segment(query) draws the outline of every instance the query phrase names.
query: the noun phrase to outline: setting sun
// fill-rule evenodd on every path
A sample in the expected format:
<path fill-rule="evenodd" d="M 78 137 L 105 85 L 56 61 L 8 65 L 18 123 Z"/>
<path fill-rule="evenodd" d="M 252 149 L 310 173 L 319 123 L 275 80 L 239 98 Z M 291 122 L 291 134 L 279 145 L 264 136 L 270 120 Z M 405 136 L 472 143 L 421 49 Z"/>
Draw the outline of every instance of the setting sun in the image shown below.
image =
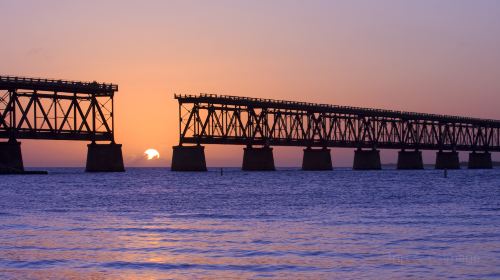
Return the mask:
<path fill-rule="evenodd" d="M 160 156 L 159 152 L 155 149 L 148 149 L 144 152 L 145 153 L 143 154 L 147 156 L 147 160 L 159 159 L 160 157 Z"/>

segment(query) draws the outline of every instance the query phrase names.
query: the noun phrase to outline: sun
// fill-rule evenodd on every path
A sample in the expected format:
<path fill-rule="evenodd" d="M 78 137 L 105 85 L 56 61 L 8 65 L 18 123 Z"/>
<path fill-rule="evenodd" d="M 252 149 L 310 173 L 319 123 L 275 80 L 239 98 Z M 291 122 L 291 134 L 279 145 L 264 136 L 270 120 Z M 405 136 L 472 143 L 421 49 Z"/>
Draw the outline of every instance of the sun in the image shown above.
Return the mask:
<path fill-rule="evenodd" d="M 148 149 L 144 152 L 145 153 L 143 154 L 147 156 L 147 160 L 159 159 L 160 157 L 160 156 L 159 152 L 155 149 Z"/>

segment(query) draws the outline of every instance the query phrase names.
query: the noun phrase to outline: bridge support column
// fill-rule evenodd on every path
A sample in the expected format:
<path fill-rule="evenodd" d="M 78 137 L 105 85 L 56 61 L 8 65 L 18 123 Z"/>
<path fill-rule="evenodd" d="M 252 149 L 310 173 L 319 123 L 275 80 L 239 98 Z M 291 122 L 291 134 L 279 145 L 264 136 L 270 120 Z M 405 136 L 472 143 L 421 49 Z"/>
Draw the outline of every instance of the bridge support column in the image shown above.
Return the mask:
<path fill-rule="evenodd" d="M 0 174 L 7 174 L 24 173 L 24 167 L 22 158 L 21 147 L 21 143 L 14 140 L 6 142 L 0 142 Z"/>
<path fill-rule="evenodd" d="M 332 164 L 330 149 L 325 148 L 321 149 L 306 148 L 304 150 L 302 166 L 302 170 L 307 170 L 312 171 L 331 170 L 333 169 Z"/>
<path fill-rule="evenodd" d="M 243 162 L 242 166 L 242 170 L 247 171 L 274 171 L 275 169 L 273 153 L 273 149 L 269 147 L 265 146 L 265 147 L 258 148 L 252 147 L 248 147 L 244 148 Z"/>
<path fill-rule="evenodd" d="M 173 151 L 171 167 L 171 171 L 207 171 L 204 149 L 205 147 L 200 145 L 194 146 L 182 146 L 173 146 Z"/>
<path fill-rule="evenodd" d="M 88 149 L 86 167 L 86 172 L 125 172 L 122 153 L 122 145 L 113 143 L 107 144 L 100 144 L 92 143 L 88 145 Z"/>
<path fill-rule="evenodd" d="M 355 151 L 353 169 L 356 170 L 380 170 L 381 168 L 380 151 L 375 149 L 371 150 L 366 150 L 358 149 Z"/>
<path fill-rule="evenodd" d="M 468 168 L 471 169 L 492 169 L 493 167 L 491 155 L 492 154 L 488 152 L 480 153 L 473 152 L 469 154 Z"/>
<path fill-rule="evenodd" d="M 438 169 L 460 169 L 459 155 L 458 152 L 454 151 L 448 152 L 440 151 L 436 153 L 436 161 L 435 168 Z"/>
<path fill-rule="evenodd" d="M 422 152 L 420 151 L 398 151 L 398 156 L 397 169 L 423 169 L 424 167 L 423 163 Z"/>

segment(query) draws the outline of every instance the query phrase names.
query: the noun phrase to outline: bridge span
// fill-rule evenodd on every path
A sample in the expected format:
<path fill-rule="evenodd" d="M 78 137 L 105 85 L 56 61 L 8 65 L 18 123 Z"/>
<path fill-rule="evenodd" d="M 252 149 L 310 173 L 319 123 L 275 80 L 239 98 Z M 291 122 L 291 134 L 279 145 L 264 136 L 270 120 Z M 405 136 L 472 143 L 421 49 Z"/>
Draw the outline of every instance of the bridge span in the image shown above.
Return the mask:
<path fill-rule="evenodd" d="M 198 95 L 174 95 L 179 104 L 179 145 L 173 147 L 172 170 L 181 171 L 206 171 L 206 165 L 203 144 L 245 145 L 242 170 L 275 170 L 272 146 L 297 146 L 304 147 L 302 169 L 307 170 L 332 170 L 330 147 L 355 148 L 353 169 L 381 169 L 379 149 L 399 149 L 397 165 L 398 169 L 423 169 L 422 150 L 436 150 L 436 169 L 456 169 L 460 168 L 458 151 L 470 151 L 468 168 L 492 168 L 491 152 L 500 152 L 500 121 L 488 119 L 397 111 L 278 100 L 209 94 Z"/>
<path fill-rule="evenodd" d="M 0 138 L 9 139 L 5 142 L 0 142 L 0 173 L 24 173 L 20 139 L 73 140 L 91 142 L 88 147 L 86 171 L 124 171 L 123 158 L 120 144 L 116 144 L 114 138 L 113 97 L 119 86 L 113 84 L 20 77 L 0 76 Z M 96 143 L 99 142 L 106 141 L 110 143 Z"/>

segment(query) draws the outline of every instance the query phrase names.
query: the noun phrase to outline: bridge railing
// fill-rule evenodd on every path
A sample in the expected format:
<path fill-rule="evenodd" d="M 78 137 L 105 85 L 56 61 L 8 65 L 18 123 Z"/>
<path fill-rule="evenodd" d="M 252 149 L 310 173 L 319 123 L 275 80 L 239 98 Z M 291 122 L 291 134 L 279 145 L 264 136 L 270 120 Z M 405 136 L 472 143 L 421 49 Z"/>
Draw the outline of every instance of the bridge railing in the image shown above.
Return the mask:
<path fill-rule="evenodd" d="M 95 81 L 91 82 L 75 81 L 56 79 L 36 78 L 12 76 L 0 76 L 0 89 L 7 89 L 12 88 L 21 89 L 25 88 L 30 89 L 37 87 L 43 87 L 44 90 L 51 90 L 57 91 L 59 90 L 67 92 L 90 93 L 113 93 L 118 90 L 118 86 L 114 84 L 100 83 Z"/>

